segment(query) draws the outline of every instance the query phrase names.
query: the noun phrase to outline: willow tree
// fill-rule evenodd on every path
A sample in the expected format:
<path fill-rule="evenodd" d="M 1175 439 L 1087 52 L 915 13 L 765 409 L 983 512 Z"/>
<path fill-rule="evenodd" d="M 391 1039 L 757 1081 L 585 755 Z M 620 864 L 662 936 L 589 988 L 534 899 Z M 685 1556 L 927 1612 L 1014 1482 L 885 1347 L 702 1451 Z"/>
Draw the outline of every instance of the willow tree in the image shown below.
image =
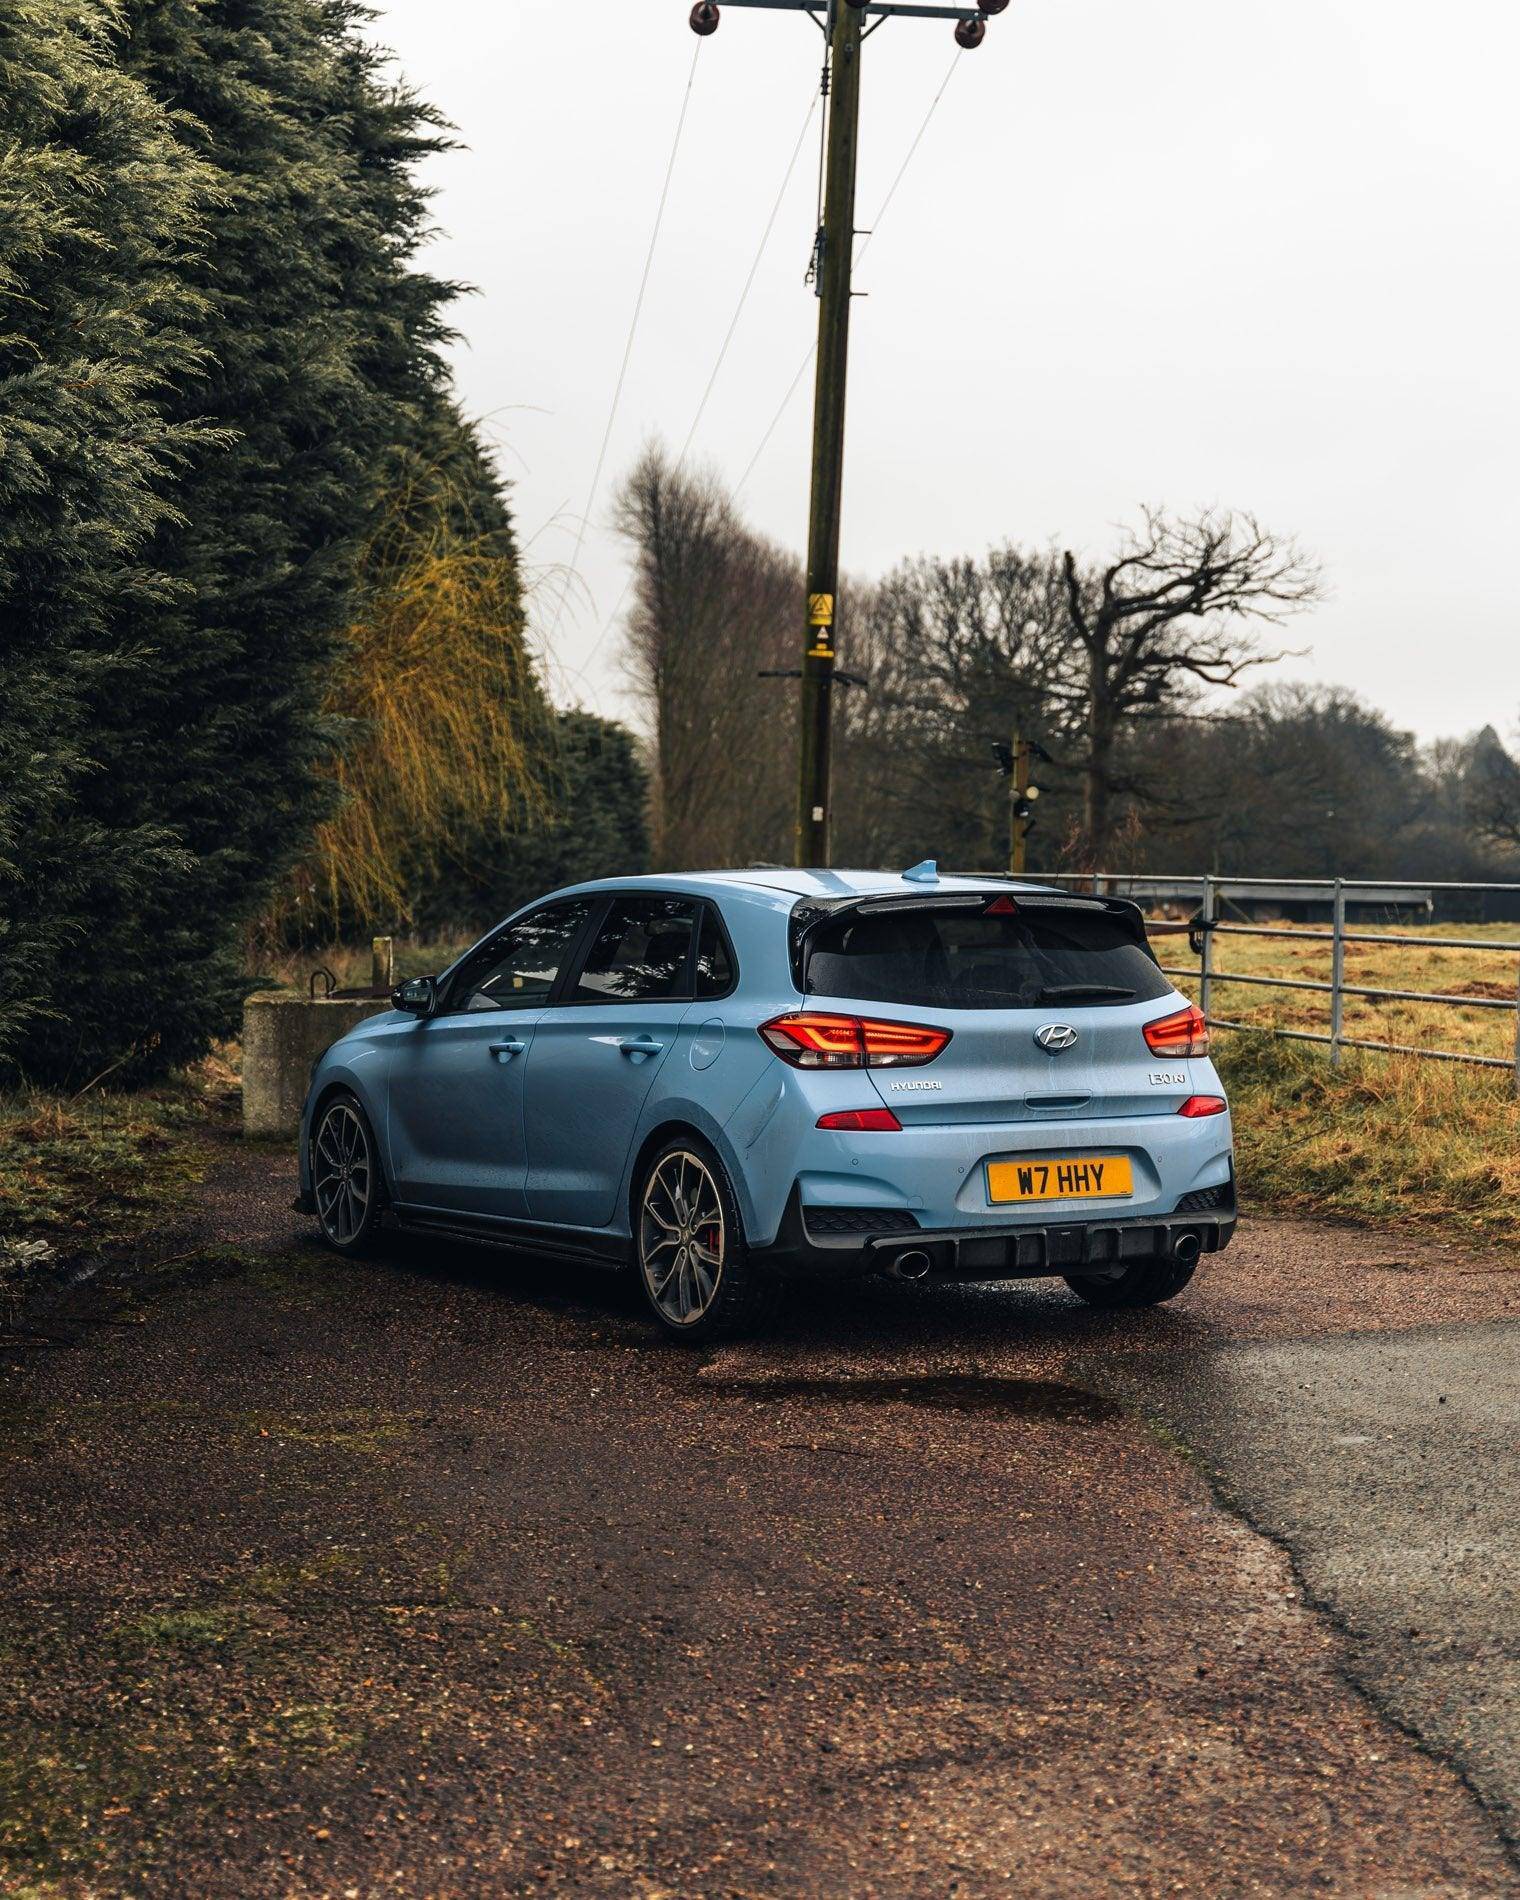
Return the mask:
<path fill-rule="evenodd" d="M 341 931 L 345 926 L 409 922 L 453 855 L 494 832 L 505 841 L 545 823 L 544 767 L 553 725 L 527 645 L 519 565 L 504 510 L 490 508 L 490 487 L 471 477 L 467 444 L 447 465 L 427 469 L 397 489 L 359 564 L 359 609 L 342 631 L 328 673 L 323 713 L 340 742 L 322 770 L 329 786 L 331 815 L 321 823 L 272 914 L 277 930 L 307 936 Z"/>

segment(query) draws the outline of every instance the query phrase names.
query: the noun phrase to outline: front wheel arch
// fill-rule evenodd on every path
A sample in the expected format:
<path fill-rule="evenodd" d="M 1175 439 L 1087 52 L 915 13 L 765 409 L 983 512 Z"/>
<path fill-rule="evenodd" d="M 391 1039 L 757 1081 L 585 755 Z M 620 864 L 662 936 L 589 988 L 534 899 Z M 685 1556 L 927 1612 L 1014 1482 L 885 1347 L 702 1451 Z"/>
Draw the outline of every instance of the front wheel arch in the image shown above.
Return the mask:
<path fill-rule="evenodd" d="M 390 1199 L 380 1141 L 369 1105 L 360 1093 L 340 1080 L 324 1088 L 314 1103 L 307 1127 L 304 1161 L 310 1183 L 311 1205 L 324 1243 L 343 1257 L 356 1258 L 372 1254 L 380 1246 L 382 1225 Z M 369 1175 L 361 1220 L 347 1233 L 332 1230 L 321 1209 L 321 1185 L 317 1144 L 320 1132 L 336 1109 L 358 1124 L 367 1155 Z"/>
<path fill-rule="evenodd" d="M 336 1096 L 348 1096 L 356 1102 L 365 1116 L 375 1147 L 375 1159 L 382 1207 L 389 1207 L 393 1201 L 387 1170 L 387 1163 L 377 1118 L 372 1105 L 363 1093 L 348 1080 L 336 1078 L 324 1085 L 320 1093 L 312 1103 L 303 1144 L 303 1158 L 310 1178 L 313 1163 L 312 1148 L 321 1118 Z"/>

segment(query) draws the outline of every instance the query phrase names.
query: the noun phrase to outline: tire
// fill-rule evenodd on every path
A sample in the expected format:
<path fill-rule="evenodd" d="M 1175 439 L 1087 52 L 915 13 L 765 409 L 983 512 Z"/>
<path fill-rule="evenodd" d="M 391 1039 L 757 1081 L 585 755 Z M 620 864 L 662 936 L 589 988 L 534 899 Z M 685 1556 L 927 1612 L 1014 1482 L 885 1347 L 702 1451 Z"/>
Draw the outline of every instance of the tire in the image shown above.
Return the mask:
<path fill-rule="evenodd" d="M 707 1343 L 752 1329 L 775 1312 L 779 1290 L 777 1282 L 751 1259 L 733 1189 L 720 1160 L 708 1145 L 693 1135 L 669 1140 L 646 1163 L 637 1182 L 632 1208 L 632 1253 L 636 1273 L 650 1311 L 667 1336 L 688 1344 Z"/>
<path fill-rule="evenodd" d="M 385 1196 L 376 1140 L 367 1117 L 356 1096 L 340 1090 L 325 1100 L 313 1130 L 310 1155 L 313 1196 L 323 1241 L 334 1251 L 348 1257 L 360 1257 L 375 1251 L 379 1237 L 378 1223 Z"/>
<path fill-rule="evenodd" d="M 1135 1261 L 1111 1276 L 1069 1274 L 1064 1277 L 1069 1288 L 1088 1304 L 1102 1308 L 1133 1308 L 1157 1305 L 1173 1298 L 1191 1282 L 1197 1262 L 1182 1263 L 1163 1257 Z"/>

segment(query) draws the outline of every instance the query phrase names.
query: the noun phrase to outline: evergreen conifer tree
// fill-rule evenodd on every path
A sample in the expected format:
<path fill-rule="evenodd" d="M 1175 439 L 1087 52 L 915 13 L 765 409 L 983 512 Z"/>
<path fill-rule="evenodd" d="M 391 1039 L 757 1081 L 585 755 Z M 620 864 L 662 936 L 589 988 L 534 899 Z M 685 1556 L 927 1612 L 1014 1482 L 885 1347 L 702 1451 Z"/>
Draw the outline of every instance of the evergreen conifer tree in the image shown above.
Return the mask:
<path fill-rule="evenodd" d="M 174 601 L 178 584 L 153 564 L 152 539 L 171 517 L 175 476 L 198 446 L 195 422 L 163 413 L 164 391 L 202 372 L 201 313 L 191 249 L 200 242 L 213 179 L 176 138 L 172 114 L 113 62 L 110 13 L 74 0 L 27 0 L 0 13 L 0 1071 L 10 1066 L 21 1041 L 46 1042 L 63 1063 L 116 1060 L 122 1045 L 84 1050 L 68 965 L 94 966 L 90 936 L 102 920 L 130 916 L 161 880 L 176 877 L 186 864 L 172 825 L 145 806 L 113 814 L 93 727 L 99 708 L 129 697 L 150 661 L 131 633 Z"/>
<path fill-rule="evenodd" d="M 382 80 L 378 54 L 357 36 L 363 13 L 340 0 L 128 0 L 119 52 L 128 73 L 180 117 L 180 136 L 214 178 L 203 247 L 180 262 L 183 291 L 200 303 L 204 359 L 182 367 L 165 405 L 170 426 L 214 435 L 178 484 L 176 510 L 159 512 L 146 556 L 170 586 L 133 601 L 131 637 L 148 659 L 95 708 L 92 771 L 78 782 L 79 820 L 98 836 L 151 826 L 180 849 L 133 905 L 112 907 L 106 853 L 82 868 L 90 929 L 69 956 L 77 998 L 67 1029 L 39 1020 L 23 1054 L 30 1072 L 65 1081 L 130 1053 L 124 1075 L 190 1058 L 233 1025 L 244 988 L 244 929 L 307 840 L 329 792 L 315 765 L 335 737 L 321 719 L 325 666 L 353 605 L 357 557 L 396 462 L 415 449 L 441 399 L 444 284 L 410 267 L 425 226 L 425 200 L 412 167 L 440 141 L 426 110 Z"/>

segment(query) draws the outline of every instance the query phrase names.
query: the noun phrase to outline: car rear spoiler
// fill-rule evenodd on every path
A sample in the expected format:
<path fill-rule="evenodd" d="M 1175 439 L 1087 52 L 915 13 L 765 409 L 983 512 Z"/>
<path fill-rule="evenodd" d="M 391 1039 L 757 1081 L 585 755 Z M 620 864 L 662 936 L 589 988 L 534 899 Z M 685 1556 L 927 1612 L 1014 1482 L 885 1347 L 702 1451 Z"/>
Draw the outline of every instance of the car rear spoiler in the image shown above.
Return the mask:
<path fill-rule="evenodd" d="M 996 897 L 1010 897 L 1020 912 L 1081 912 L 1108 917 L 1122 927 L 1127 935 L 1155 961 L 1155 953 L 1148 940 L 1142 909 L 1130 899 L 1099 895 L 1079 895 L 1057 891 L 990 885 L 983 889 L 952 892 L 898 893 L 893 892 L 832 897 L 804 897 L 793 908 L 790 923 L 791 957 L 799 988 L 804 988 L 807 940 L 820 925 L 847 913 L 871 915 L 930 910 L 983 911 Z"/>

